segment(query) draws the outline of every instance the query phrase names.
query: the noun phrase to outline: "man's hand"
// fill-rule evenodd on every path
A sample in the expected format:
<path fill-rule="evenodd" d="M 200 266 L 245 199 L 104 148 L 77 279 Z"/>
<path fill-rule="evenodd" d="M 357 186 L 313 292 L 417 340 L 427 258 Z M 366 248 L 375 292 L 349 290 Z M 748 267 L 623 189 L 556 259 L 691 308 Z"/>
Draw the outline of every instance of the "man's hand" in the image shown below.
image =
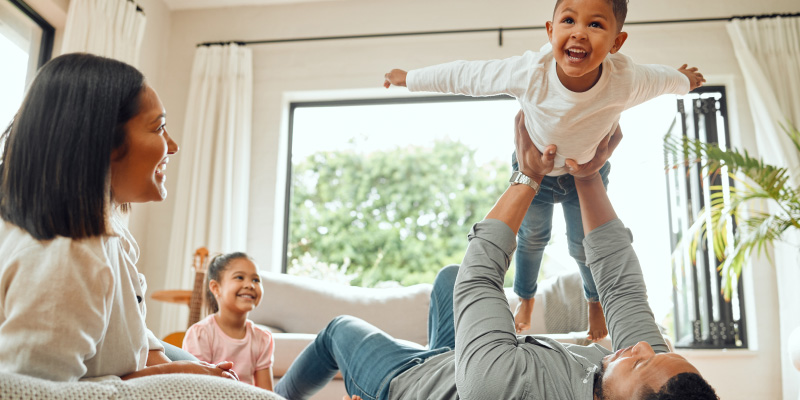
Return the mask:
<path fill-rule="evenodd" d="M 531 140 L 528 132 L 525 127 L 524 120 L 524 113 L 520 110 L 515 118 L 515 138 L 516 154 L 519 171 L 539 183 L 546 174 L 552 171 L 556 152 L 556 145 L 550 145 L 546 147 L 543 154 L 538 150 Z"/>
<path fill-rule="evenodd" d="M 623 136 L 618 125 L 613 135 L 609 134 L 601 141 L 596 150 L 595 156 L 587 163 L 580 165 L 573 159 L 567 159 L 565 162 L 570 174 L 573 175 L 576 180 L 593 178 L 607 161 L 619 144 Z"/>
<path fill-rule="evenodd" d="M 352 398 L 350 396 L 346 395 L 344 395 L 343 400 L 361 400 L 363 399 L 359 397 L 361 396 L 355 395 L 353 395 Z"/>
<path fill-rule="evenodd" d="M 702 74 L 697 71 L 699 71 L 697 67 L 687 68 L 688 64 L 684 64 L 677 70 L 682 73 L 689 79 L 690 85 L 690 91 L 702 86 L 704 82 L 706 82 Z"/>
<path fill-rule="evenodd" d="M 516 153 L 519 171 L 533 180 L 537 183 L 541 183 L 543 177 L 553 169 L 556 146 L 550 145 L 546 147 L 544 156 L 534 145 L 524 125 L 524 114 L 520 110 L 515 119 L 515 141 Z M 511 185 L 498 200 L 486 216 L 486 219 L 496 219 L 506 224 L 516 235 L 536 193 L 533 189 L 525 185 Z"/>
<path fill-rule="evenodd" d="M 392 85 L 406 87 L 406 80 L 407 72 L 403 70 L 398 69 L 394 69 L 389 72 L 385 74 L 385 78 L 384 87 L 388 88 Z"/>

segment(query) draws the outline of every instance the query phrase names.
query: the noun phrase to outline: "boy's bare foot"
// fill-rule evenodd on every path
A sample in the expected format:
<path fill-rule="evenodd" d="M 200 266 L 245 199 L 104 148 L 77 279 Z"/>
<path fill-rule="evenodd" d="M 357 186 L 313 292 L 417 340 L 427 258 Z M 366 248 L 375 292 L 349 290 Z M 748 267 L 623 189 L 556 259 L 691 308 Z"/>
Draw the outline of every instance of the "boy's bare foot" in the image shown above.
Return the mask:
<path fill-rule="evenodd" d="M 534 298 L 526 299 L 520 297 L 519 299 L 520 301 L 515 310 L 514 317 L 516 333 L 520 333 L 530 328 L 531 326 L 531 315 L 533 310 L 534 304 Z"/>
<path fill-rule="evenodd" d="M 588 311 L 589 329 L 587 335 L 587 339 L 593 342 L 596 342 L 605 338 L 608 334 L 606 323 L 602 307 L 600 302 L 588 302 Z"/>

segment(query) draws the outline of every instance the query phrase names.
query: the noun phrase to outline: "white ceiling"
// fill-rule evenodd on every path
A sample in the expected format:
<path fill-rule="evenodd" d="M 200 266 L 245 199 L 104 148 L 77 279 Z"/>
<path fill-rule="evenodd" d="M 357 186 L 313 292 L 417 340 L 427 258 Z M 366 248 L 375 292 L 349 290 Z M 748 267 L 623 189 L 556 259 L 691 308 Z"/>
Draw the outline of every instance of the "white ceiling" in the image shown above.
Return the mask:
<path fill-rule="evenodd" d="M 293 3 L 315 2 L 324 1 L 336 1 L 334 0 L 163 0 L 166 5 L 172 10 L 198 9 L 201 8 L 216 8 L 241 6 L 264 5 L 269 5 Z"/>

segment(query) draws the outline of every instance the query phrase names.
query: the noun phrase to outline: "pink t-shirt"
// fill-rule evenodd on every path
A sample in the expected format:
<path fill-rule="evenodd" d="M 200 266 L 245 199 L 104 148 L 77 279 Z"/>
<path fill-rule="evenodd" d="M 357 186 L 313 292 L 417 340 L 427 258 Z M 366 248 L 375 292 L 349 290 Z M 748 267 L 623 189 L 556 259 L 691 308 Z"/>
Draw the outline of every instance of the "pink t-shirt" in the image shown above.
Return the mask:
<path fill-rule="evenodd" d="M 271 333 L 258 327 L 249 320 L 246 321 L 246 333 L 244 338 L 240 339 L 231 338 L 222 331 L 212 314 L 192 326 L 187 330 L 182 347 L 200 360 L 214 364 L 224 361 L 230 361 L 234 363 L 233 369 L 238 375 L 241 381 L 253 385 L 255 372 L 270 368 L 273 363 L 273 356 L 274 344 Z"/>

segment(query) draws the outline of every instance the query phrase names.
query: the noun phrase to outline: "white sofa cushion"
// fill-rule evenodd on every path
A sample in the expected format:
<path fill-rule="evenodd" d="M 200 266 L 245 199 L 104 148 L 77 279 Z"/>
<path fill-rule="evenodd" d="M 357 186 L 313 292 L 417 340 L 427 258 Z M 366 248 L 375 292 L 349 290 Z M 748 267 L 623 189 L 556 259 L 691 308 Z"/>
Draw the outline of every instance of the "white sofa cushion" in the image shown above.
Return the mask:
<path fill-rule="evenodd" d="M 361 288 L 326 282 L 310 278 L 293 276 L 271 272 L 261 271 L 262 283 L 264 290 L 261 302 L 257 308 L 251 312 L 249 318 L 256 323 L 276 328 L 284 332 L 316 334 L 337 316 L 344 314 L 355 316 L 371 323 L 396 338 L 403 339 L 423 345 L 427 344 L 427 316 L 432 284 L 421 284 L 399 288 Z"/>
<path fill-rule="evenodd" d="M 25 400 L 29 399 L 54 400 L 157 400 L 165 399 L 178 400 L 211 399 L 274 400 L 286 400 L 282 397 L 254 386 L 218 377 L 182 374 L 155 375 L 124 381 L 115 376 L 93 381 L 67 382 L 56 382 L 22 375 L 0 372 L 0 398 L 7 400 Z"/>

